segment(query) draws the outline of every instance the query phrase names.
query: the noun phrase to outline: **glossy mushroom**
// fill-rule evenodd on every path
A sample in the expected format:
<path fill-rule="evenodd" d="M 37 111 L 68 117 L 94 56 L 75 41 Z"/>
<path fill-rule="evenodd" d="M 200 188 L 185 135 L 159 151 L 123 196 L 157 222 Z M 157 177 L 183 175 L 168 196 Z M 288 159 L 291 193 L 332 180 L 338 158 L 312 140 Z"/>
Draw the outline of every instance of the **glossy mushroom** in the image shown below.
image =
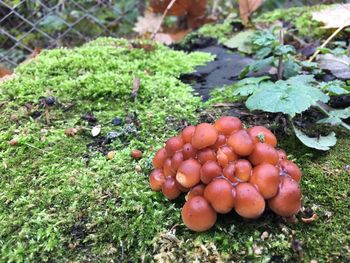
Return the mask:
<path fill-rule="evenodd" d="M 267 199 L 271 198 L 277 194 L 278 190 L 279 182 L 280 180 L 279 169 L 272 165 L 268 163 L 264 163 L 254 167 L 252 174 L 249 181 L 251 184 L 257 186 L 257 187 L 259 191 L 265 199 Z"/>
<path fill-rule="evenodd" d="M 187 201 L 191 199 L 196 196 L 203 196 L 204 194 L 205 185 L 204 184 L 201 184 L 197 185 L 192 188 L 191 189 L 188 193 L 185 198 L 186 200 Z"/>
<path fill-rule="evenodd" d="M 153 166 L 158 169 L 162 168 L 165 161 L 168 157 L 167 153 L 165 149 L 166 148 L 160 148 L 156 153 L 153 159 L 152 160 Z"/>
<path fill-rule="evenodd" d="M 260 142 L 255 145 L 253 152 L 249 155 L 249 159 L 250 161 L 253 165 L 257 165 L 263 163 L 269 163 L 273 165 L 277 164 L 279 160 L 279 156 L 278 155 L 277 150 L 270 145 L 265 143 L 260 143 Z"/>
<path fill-rule="evenodd" d="M 301 191 L 298 183 L 294 180 L 288 176 L 281 176 L 281 181 L 279 186 L 279 190 L 276 196 L 268 200 L 268 204 L 272 211 L 281 216 L 288 217 L 295 215 L 300 209 L 301 205 Z"/>
<path fill-rule="evenodd" d="M 249 183 L 241 183 L 236 186 L 235 209 L 235 211 L 241 216 L 245 218 L 249 218 L 252 219 L 257 218 L 264 212 L 265 208 L 265 201 L 263 197 L 254 186 Z"/>
<path fill-rule="evenodd" d="M 240 130 L 234 133 L 228 138 L 227 143 L 232 148 L 235 153 L 242 156 L 246 156 L 252 153 L 252 152 L 254 148 L 254 143 L 252 139 L 246 130 Z"/>
<path fill-rule="evenodd" d="M 299 168 L 294 162 L 286 160 L 282 160 L 281 162 L 280 160 L 280 165 L 283 171 L 289 175 L 289 176 L 297 182 L 299 183 L 301 179 L 302 175 L 302 174 Z"/>
<path fill-rule="evenodd" d="M 214 145 L 218 137 L 218 132 L 213 125 L 212 125 L 208 123 L 202 123 L 198 125 L 197 125 L 194 132 L 192 139 L 192 145 L 197 149 L 201 149 Z"/>
<path fill-rule="evenodd" d="M 192 141 L 192 137 L 196 127 L 194 126 L 188 126 L 182 131 L 181 136 L 184 143 L 190 143 Z"/>
<path fill-rule="evenodd" d="M 230 212 L 232 209 L 234 205 L 234 189 L 231 183 L 229 182 L 225 179 L 214 179 L 211 183 L 207 185 L 204 191 L 204 196 L 206 200 L 208 200 L 216 212 L 224 214 Z"/>
<path fill-rule="evenodd" d="M 176 175 L 176 179 L 183 187 L 188 188 L 192 187 L 196 185 L 200 182 L 200 172 L 201 166 L 199 162 L 197 160 L 193 159 L 188 159 L 190 160 L 185 160 L 179 167 Z"/>
<path fill-rule="evenodd" d="M 242 123 L 237 117 L 227 116 L 223 116 L 216 121 L 214 125 L 217 130 L 221 133 L 225 135 L 229 135 L 232 133 L 242 129 L 243 128 Z"/>
<path fill-rule="evenodd" d="M 186 202 L 183 207 L 181 213 L 182 219 L 185 225 L 190 229 L 194 231 L 199 232 L 205 231 L 211 228 L 215 224 L 217 217 L 215 210 L 211 206 L 207 200 L 201 196 L 195 196 Z"/>
<path fill-rule="evenodd" d="M 165 182 L 165 178 L 162 170 L 160 169 L 156 169 L 152 171 L 149 178 L 150 186 L 153 191 L 160 191 L 164 182 Z"/>
<path fill-rule="evenodd" d="M 252 172 L 252 166 L 250 162 L 248 160 L 244 159 L 240 159 L 235 162 L 235 170 L 234 174 L 237 179 L 239 179 L 240 182 L 248 182 Z"/>
<path fill-rule="evenodd" d="M 209 184 L 213 179 L 221 175 L 222 171 L 222 169 L 216 162 L 212 161 L 208 161 L 201 167 L 200 172 L 200 177 L 201 181 L 205 184 Z"/>
<path fill-rule="evenodd" d="M 162 185 L 162 189 L 161 187 L 162 192 L 169 200 L 173 200 L 180 196 L 181 192 L 179 188 L 177 187 L 175 178 L 171 177 L 167 177 Z"/>
<path fill-rule="evenodd" d="M 248 129 L 247 130 L 249 134 L 253 139 L 255 143 L 261 142 L 266 143 L 274 147 L 277 145 L 277 139 L 273 133 L 270 130 L 263 126 L 255 126 Z"/>
<path fill-rule="evenodd" d="M 165 149 L 169 157 L 172 157 L 177 151 L 182 150 L 184 143 L 181 137 L 179 136 L 175 137 L 170 138 L 166 143 L 165 148 Z"/>

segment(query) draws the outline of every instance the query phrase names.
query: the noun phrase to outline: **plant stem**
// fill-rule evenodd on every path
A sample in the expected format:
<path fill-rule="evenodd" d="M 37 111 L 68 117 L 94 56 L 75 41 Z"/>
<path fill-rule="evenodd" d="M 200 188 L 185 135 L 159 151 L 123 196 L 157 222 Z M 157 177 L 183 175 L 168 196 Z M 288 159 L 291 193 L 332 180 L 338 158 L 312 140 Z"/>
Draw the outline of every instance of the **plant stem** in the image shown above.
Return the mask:
<path fill-rule="evenodd" d="M 341 26 L 336 30 L 335 30 L 331 36 L 327 38 L 327 39 L 314 53 L 310 58 L 308 61 L 308 62 L 312 62 L 320 52 L 320 49 L 324 48 L 334 37 L 346 27 L 347 27 L 347 24 L 345 24 Z"/>
<path fill-rule="evenodd" d="M 279 57 L 278 64 L 278 68 L 277 75 L 279 80 L 281 80 L 283 77 L 283 55 L 280 55 Z M 280 44 L 283 45 L 284 43 L 284 32 L 283 27 L 280 31 L 279 40 Z"/>
<path fill-rule="evenodd" d="M 167 7 L 163 14 L 159 23 L 159 24 L 156 29 L 151 36 L 152 41 L 155 37 L 157 33 L 160 29 L 163 22 L 168 12 L 172 7 L 175 4 L 176 0 L 172 0 Z"/>

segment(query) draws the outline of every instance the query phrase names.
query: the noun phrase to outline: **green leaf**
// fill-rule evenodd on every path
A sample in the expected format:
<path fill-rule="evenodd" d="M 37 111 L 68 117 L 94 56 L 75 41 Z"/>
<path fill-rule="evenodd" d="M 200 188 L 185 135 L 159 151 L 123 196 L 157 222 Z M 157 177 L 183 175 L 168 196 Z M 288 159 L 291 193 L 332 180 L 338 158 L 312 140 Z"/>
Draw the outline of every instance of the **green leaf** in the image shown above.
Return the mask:
<path fill-rule="evenodd" d="M 270 82 L 265 82 L 260 85 L 260 89 L 248 98 L 245 105 L 251 110 L 261 110 L 269 112 L 281 112 L 290 115 L 292 118 L 295 114 L 303 112 L 318 101 L 327 102 L 330 97 L 317 88 L 311 86 L 311 82 L 315 80 L 312 75 L 299 75 L 291 78 L 285 81 L 280 80 L 274 83 Z"/>
<path fill-rule="evenodd" d="M 237 88 L 233 93 L 234 96 L 238 96 L 237 95 L 241 96 L 246 97 L 252 94 L 258 90 L 259 88 L 259 83 L 265 80 L 269 79 L 269 77 L 267 76 L 261 76 L 263 77 L 258 77 L 246 78 L 236 83 L 235 85 Z"/>
<path fill-rule="evenodd" d="M 283 63 L 283 74 L 284 78 L 288 78 L 287 79 L 297 75 L 301 69 L 301 66 L 296 63 L 296 62 L 292 60 L 288 60 L 284 62 Z"/>
<path fill-rule="evenodd" d="M 325 151 L 330 149 L 330 147 L 335 145 L 336 143 L 336 137 L 334 132 L 333 132 L 326 136 L 313 137 L 309 137 L 300 130 L 298 129 L 293 125 L 293 128 L 298 139 L 305 145 L 311 148 L 312 148 Z"/>
<path fill-rule="evenodd" d="M 330 111 L 330 113 L 331 115 L 339 118 L 344 119 L 350 118 L 350 107 L 347 108 L 339 110 L 334 110 Z"/>
<path fill-rule="evenodd" d="M 337 80 L 333 80 L 335 81 L 326 82 L 328 83 L 324 82 L 320 83 L 320 87 L 321 89 L 329 92 L 329 94 L 334 95 L 342 95 L 350 93 L 349 89 L 343 81 Z"/>
<path fill-rule="evenodd" d="M 244 78 L 248 73 L 252 72 L 256 72 L 265 68 L 272 65 L 273 61 L 274 58 L 272 56 L 261 60 L 259 60 L 254 62 L 243 69 L 239 76 L 239 78 Z"/>
<path fill-rule="evenodd" d="M 275 48 L 274 53 L 274 54 L 278 56 L 283 55 L 291 54 L 295 54 L 295 52 L 296 52 L 294 47 L 290 45 L 279 45 Z"/>
<path fill-rule="evenodd" d="M 234 48 L 241 52 L 250 54 L 252 53 L 251 40 L 256 31 L 253 30 L 245 30 L 247 31 L 242 31 L 235 35 L 230 39 L 224 43 L 224 45 L 230 48 Z"/>

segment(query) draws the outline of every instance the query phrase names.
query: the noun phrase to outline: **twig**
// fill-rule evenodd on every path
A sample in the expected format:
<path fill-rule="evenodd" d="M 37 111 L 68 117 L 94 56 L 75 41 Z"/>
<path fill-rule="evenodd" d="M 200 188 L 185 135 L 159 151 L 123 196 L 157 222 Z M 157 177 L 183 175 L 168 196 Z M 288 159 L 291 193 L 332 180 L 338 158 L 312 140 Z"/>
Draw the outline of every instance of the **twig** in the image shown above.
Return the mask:
<path fill-rule="evenodd" d="M 151 36 L 152 41 L 153 40 L 160 29 L 165 18 L 168 12 L 172 7 L 175 4 L 176 0 L 172 0 L 167 7 L 163 14 L 159 23 L 159 24 L 156 29 Z"/>
<path fill-rule="evenodd" d="M 282 53 L 279 57 L 278 64 L 278 70 L 277 72 L 278 78 L 280 81 L 283 77 L 283 56 Z M 279 41 L 282 46 L 284 43 L 284 30 L 282 29 L 280 30 Z"/>
<path fill-rule="evenodd" d="M 334 37 L 346 27 L 349 25 L 345 24 L 343 25 L 333 32 L 333 34 L 329 37 L 327 39 L 314 53 L 310 58 L 308 61 L 308 62 L 312 62 L 320 52 L 320 49 L 324 48 Z"/>

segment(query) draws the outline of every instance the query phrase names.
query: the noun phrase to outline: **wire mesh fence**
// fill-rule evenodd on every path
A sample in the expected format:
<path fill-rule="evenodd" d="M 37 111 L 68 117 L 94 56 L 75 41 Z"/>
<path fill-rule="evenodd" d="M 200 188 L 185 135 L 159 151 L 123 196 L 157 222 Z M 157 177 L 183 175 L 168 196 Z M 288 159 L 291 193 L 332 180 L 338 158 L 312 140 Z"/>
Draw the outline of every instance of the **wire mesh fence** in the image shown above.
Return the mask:
<path fill-rule="evenodd" d="M 122 1 L 118 0 L 60 0 L 50 1 L 30 0 L 20 0 L 0 1 L 0 63 L 8 67 L 14 67 L 24 60 L 27 56 L 39 48 L 52 48 L 60 46 L 76 46 L 101 36 L 114 36 L 112 37 L 124 36 L 131 33 L 134 24 L 138 16 L 143 12 L 145 5 L 145 0 L 126 0 Z"/>

